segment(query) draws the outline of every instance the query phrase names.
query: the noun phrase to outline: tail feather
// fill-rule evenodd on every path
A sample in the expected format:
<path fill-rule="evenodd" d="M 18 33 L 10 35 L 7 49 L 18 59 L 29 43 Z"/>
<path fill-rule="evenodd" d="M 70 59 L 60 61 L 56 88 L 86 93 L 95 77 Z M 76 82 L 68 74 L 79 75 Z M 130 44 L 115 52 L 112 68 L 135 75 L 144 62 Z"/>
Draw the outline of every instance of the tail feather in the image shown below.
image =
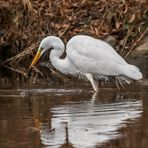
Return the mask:
<path fill-rule="evenodd" d="M 142 74 L 139 69 L 138 67 L 137 69 L 137 67 L 133 65 L 127 64 L 128 65 L 123 65 L 122 70 L 123 75 L 124 75 L 130 78 L 135 80 L 139 80 L 142 79 Z"/>

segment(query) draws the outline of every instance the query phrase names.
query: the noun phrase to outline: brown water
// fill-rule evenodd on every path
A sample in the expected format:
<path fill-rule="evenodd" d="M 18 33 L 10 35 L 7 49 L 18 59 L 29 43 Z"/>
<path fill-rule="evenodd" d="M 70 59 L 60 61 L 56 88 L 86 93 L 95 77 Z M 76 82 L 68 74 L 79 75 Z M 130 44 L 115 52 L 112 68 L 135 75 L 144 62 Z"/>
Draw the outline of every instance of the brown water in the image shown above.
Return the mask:
<path fill-rule="evenodd" d="M 123 90 L 118 90 L 109 86 L 100 88 L 100 93 L 97 95 L 92 93 L 90 85 L 83 87 L 83 85 L 78 86 L 30 86 L 29 92 L 27 89 L 28 85 L 21 86 L 14 88 L 4 86 L 0 88 L 0 148 L 73 148 L 148 148 L 148 80 L 144 80 L 141 84 L 141 86 L 133 86 Z"/>

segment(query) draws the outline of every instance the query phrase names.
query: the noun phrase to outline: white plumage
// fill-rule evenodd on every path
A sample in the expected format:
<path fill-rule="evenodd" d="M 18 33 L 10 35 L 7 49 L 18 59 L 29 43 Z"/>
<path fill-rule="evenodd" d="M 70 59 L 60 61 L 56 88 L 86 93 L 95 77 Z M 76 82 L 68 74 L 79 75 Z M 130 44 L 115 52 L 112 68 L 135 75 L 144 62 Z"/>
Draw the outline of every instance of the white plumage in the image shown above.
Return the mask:
<path fill-rule="evenodd" d="M 62 72 L 62 73 L 74 75 L 80 75 L 80 77 L 86 77 L 91 83 L 93 87 L 94 91 L 98 91 L 97 83 L 96 79 L 108 79 L 109 76 L 114 76 L 119 80 L 123 80 L 127 82 L 129 82 L 129 78 L 131 79 L 138 80 L 142 78 L 142 74 L 136 66 L 128 64 L 110 45 L 105 42 L 98 39 L 93 38 L 89 36 L 83 35 L 76 35 L 69 40 L 66 45 L 66 55 L 67 55 L 65 59 L 60 59 L 60 57 L 63 53 L 65 48 L 63 41 L 59 38 L 55 36 L 49 36 L 43 39 L 40 44 L 38 51 L 40 54 L 36 60 L 36 57 L 35 57 L 30 67 L 36 63 L 36 62 L 45 51 L 49 49 L 52 49 L 50 54 L 50 58 L 51 62 L 55 68 Z"/>

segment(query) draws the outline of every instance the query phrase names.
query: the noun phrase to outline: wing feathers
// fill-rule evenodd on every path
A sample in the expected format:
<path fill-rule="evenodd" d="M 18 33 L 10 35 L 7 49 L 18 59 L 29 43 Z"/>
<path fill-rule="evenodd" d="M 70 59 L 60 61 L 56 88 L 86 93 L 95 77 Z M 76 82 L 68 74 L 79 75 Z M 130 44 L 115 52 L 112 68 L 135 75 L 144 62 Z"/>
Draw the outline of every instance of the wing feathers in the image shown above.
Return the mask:
<path fill-rule="evenodd" d="M 70 39 L 68 43 L 67 44 L 67 56 L 72 63 L 74 64 L 77 69 L 83 73 L 91 73 L 95 75 L 109 75 L 113 76 L 118 75 L 125 75 L 133 79 L 137 80 L 142 78 L 142 75 L 138 68 L 136 66 L 130 65 L 108 44 L 100 40 L 92 38 L 92 37 L 82 35 L 78 35 Z"/>

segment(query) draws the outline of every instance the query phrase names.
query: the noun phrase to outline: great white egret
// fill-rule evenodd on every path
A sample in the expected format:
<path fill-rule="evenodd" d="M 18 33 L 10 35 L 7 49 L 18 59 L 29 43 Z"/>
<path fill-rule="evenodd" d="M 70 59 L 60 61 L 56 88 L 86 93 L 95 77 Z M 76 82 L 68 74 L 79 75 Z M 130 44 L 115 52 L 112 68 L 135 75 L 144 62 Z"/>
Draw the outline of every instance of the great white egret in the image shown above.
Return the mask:
<path fill-rule="evenodd" d="M 66 55 L 65 59 L 61 59 L 60 57 L 64 52 L 65 46 L 63 42 L 59 37 L 53 36 L 48 36 L 43 39 L 40 44 L 37 52 L 29 68 L 30 69 L 49 48 L 51 50 L 50 55 L 50 60 L 54 67 L 58 70 L 65 74 L 76 75 L 77 75 L 83 78 L 87 78 L 90 82 L 93 88 L 96 93 L 98 91 L 97 80 L 100 79 L 108 79 L 111 75 L 119 80 L 119 82 L 124 81 L 128 83 L 130 79 L 138 80 L 142 78 L 142 74 L 139 69 L 136 66 L 128 64 L 109 44 L 103 41 L 89 36 L 83 35 L 76 35 L 69 40 L 66 45 Z"/>

